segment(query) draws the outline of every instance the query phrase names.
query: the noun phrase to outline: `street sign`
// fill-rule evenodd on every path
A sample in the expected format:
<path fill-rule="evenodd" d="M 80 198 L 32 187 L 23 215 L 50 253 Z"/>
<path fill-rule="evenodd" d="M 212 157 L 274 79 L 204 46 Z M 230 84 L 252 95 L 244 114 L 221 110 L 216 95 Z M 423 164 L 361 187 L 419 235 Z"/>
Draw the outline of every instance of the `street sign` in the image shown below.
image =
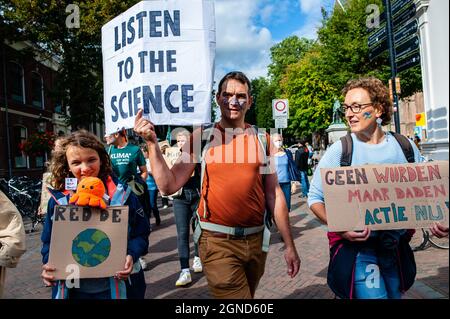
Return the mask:
<path fill-rule="evenodd" d="M 370 49 L 369 54 L 369 58 L 371 61 L 387 50 L 387 41 L 383 41 L 376 47 Z"/>
<path fill-rule="evenodd" d="M 393 27 L 398 26 L 416 16 L 416 5 L 413 3 L 411 3 L 405 10 L 401 10 L 403 11 L 398 15 L 399 16 L 393 17 Z"/>
<path fill-rule="evenodd" d="M 275 128 L 285 128 L 289 127 L 287 125 L 288 119 L 284 117 L 279 117 L 281 118 L 277 118 L 273 119 L 275 120 Z"/>
<path fill-rule="evenodd" d="M 394 19 L 400 14 L 401 14 L 403 9 L 408 5 L 413 3 L 413 0 L 399 0 L 394 2 L 393 2 L 391 6 L 391 14 Z M 376 32 L 385 24 L 386 20 L 386 12 L 384 11 L 380 14 L 379 18 L 379 22 L 380 26 L 374 31 Z M 383 0 L 384 4 L 383 2 L 384 7 L 386 7 L 386 4 Z M 373 31 L 374 30 L 369 30 L 369 32 Z"/>
<path fill-rule="evenodd" d="M 405 7 L 411 3 L 413 3 L 413 0 L 399 0 L 394 2 L 393 2 L 391 6 L 391 13 L 393 18 L 397 17 L 403 9 Z M 380 22 L 385 22 L 386 17 L 386 13 L 384 10 L 383 12 L 380 16 Z M 383 5 L 386 7 L 386 4 Z"/>
<path fill-rule="evenodd" d="M 288 117 L 289 112 L 288 111 L 288 100 L 286 99 L 273 99 L 272 101 L 272 105 L 273 117 L 274 119 L 282 117 L 287 119 Z"/>
<path fill-rule="evenodd" d="M 368 41 L 368 45 L 369 47 L 373 46 L 377 44 L 377 42 L 386 40 L 386 27 L 385 23 L 379 27 L 376 32 L 370 35 L 369 36 Z"/>
<path fill-rule="evenodd" d="M 417 51 L 400 61 L 396 62 L 397 68 L 397 72 L 400 72 L 418 64 L 420 64 L 420 52 Z"/>
<path fill-rule="evenodd" d="M 403 40 L 411 35 L 416 34 L 418 30 L 418 21 L 415 19 L 413 19 L 397 30 L 398 31 L 394 31 L 394 41 L 395 43 L 399 43 L 403 41 Z M 394 29 L 395 30 L 395 26 Z"/>
<path fill-rule="evenodd" d="M 419 49 L 419 38 L 417 35 L 413 35 L 413 36 L 405 41 L 401 44 L 395 48 L 396 54 L 396 61 L 398 61 L 402 59 L 413 52 Z"/>
<path fill-rule="evenodd" d="M 418 30 L 418 22 L 416 19 L 412 19 L 404 25 L 400 26 L 394 26 L 394 42 L 399 43 L 403 41 L 403 40 L 411 35 L 416 34 Z M 386 28 L 384 23 L 384 27 L 376 30 L 378 31 L 369 37 L 368 42 L 369 49 L 370 48 L 378 44 L 386 41 Z"/>

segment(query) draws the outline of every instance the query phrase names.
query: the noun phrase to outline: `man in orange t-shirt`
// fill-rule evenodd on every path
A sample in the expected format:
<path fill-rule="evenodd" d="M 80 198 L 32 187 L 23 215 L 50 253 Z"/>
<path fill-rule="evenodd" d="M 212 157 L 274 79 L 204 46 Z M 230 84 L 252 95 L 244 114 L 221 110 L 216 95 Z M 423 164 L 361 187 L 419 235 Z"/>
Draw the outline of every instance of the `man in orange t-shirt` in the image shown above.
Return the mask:
<path fill-rule="evenodd" d="M 291 235 L 286 202 L 274 171 L 263 177 L 261 167 L 266 150 L 262 149 L 258 140 L 258 133 L 249 125 L 244 122 L 245 114 L 252 105 L 251 84 L 247 77 L 242 72 L 230 72 L 219 83 L 216 100 L 221 110 L 221 120 L 214 125 L 211 141 L 207 142 L 207 150 L 204 160 L 206 164 L 198 213 L 202 222 L 228 227 L 235 227 L 241 229 L 257 228 L 264 224 L 264 213 L 266 209 L 270 211 L 286 246 L 284 255 L 287 265 L 287 273 L 292 278 L 299 272 L 300 261 Z M 222 232 L 202 229 L 199 245 L 200 256 L 211 293 L 216 298 L 251 299 L 264 272 L 267 253 L 262 250 L 263 231 L 245 235 L 230 235 Z M 198 162 L 198 155 L 193 151 L 195 142 L 201 140 L 201 130 L 194 131 L 191 143 L 186 143 L 181 156 L 172 168 L 168 168 L 157 145 L 157 140 L 153 124 L 142 117 L 142 109 L 136 116 L 134 129 L 147 143 L 152 170 L 159 189 L 164 193 L 174 193 L 186 183 Z"/>

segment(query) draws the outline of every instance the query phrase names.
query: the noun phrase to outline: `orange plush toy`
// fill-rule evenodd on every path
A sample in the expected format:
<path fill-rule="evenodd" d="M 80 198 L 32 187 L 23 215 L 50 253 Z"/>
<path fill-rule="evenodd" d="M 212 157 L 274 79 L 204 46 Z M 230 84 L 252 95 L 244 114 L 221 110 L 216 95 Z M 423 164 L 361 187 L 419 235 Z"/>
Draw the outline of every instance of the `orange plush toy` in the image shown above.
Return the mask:
<path fill-rule="evenodd" d="M 105 191 L 105 187 L 103 183 L 99 178 L 95 177 L 87 177 L 83 179 L 78 184 L 76 193 L 70 198 L 69 203 L 74 204 L 81 206 L 101 207 L 102 209 L 106 209 L 106 204 L 103 198 Z"/>

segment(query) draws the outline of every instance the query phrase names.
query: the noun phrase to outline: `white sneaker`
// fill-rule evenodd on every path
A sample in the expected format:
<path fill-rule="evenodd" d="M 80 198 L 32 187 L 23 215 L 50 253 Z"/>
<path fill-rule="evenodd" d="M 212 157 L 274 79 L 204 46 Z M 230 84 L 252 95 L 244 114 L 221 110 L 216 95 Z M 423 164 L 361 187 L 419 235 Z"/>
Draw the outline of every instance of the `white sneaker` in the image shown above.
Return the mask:
<path fill-rule="evenodd" d="M 147 267 L 147 262 L 141 257 L 140 259 L 139 257 L 139 262 L 140 264 L 142 269 L 145 270 Z"/>
<path fill-rule="evenodd" d="M 169 206 L 168 205 L 164 205 L 163 208 L 163 209 L 167 209 Z"/>
<path fill-rule="evenodd" d="M 203 272 L 201 271 L 203 270 L 202 267 L 201 259 L 199 257 L 195 256 L 193 262 L 193 269 L 195 273 Z"/>
<path fill-rule="evenodd" d="M 180 274 L 179 278 L 176 282 L 176 286 L 184 286 L 192 282 L 191 275 L 189 271 L 182 271 Z"/>

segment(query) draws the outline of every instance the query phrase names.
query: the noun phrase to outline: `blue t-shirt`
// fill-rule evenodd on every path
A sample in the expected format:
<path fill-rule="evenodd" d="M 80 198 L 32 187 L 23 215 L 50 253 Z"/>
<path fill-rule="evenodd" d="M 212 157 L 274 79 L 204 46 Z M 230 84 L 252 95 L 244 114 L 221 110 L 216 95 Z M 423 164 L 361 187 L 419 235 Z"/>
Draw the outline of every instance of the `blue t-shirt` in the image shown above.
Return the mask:
<path fill-rule="evenodd" d="M 288 158 L 285 152 L 283 155 L 279 156 L 274 156 L 275 160 L 275 165 L 279 183 L 286 183 L 290 182 L 289 170 L 288 165 Z"/>

